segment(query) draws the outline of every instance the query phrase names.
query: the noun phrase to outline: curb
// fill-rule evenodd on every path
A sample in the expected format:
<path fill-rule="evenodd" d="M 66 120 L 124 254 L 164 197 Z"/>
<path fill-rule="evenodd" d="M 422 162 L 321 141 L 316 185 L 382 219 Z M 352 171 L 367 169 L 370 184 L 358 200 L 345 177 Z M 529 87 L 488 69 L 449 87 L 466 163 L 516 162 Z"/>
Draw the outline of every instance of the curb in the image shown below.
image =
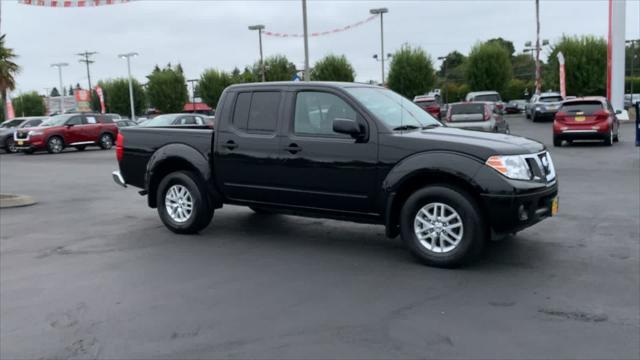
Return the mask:
<path fill-rule="evenodd" d="M 36 203 L 34 199 L 29 196 L 9 194 L 0 194 L 0 209 L 5 208 L 20 207 L 32 205 Z"/>

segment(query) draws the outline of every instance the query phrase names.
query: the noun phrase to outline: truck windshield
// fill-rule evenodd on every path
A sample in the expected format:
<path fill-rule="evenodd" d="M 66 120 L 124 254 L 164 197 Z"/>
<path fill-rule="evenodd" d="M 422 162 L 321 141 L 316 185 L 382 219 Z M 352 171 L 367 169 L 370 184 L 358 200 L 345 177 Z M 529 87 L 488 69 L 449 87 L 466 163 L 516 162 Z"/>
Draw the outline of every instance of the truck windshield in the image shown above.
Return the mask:
<path fill-rule="evenodd" d="M 442 126 L 439 122 L 428 113 L 409 100 L 390 90 L 379 88 L 357 87 L 346 88 L 346 91 L 356 98 L 359 102 L 378 118 L 392 129 L 404 129 L 408 127 L 417 127 L 421 128 L 433 126 Z"/>

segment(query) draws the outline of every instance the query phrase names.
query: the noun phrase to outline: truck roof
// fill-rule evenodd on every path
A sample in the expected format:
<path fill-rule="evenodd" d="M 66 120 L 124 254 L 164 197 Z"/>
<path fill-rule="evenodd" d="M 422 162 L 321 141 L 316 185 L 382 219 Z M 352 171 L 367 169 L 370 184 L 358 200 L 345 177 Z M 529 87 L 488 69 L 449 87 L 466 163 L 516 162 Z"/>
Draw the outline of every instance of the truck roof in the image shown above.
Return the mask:
<path fill-rule="evenodd" d="M 236 84 L 229 86 L 229 89 L 257 88 L 266 87 L 289 87 L 287 88 L 305 87 L 310 85 L 331 88 L 365 87 L 376 88 L 383 88 L 376 85 L 372 85 L 367 83 L 345 82 L 312 81 L 307 82 L 303 81 L 281 81 L 279 82 L 270 82 L 248 83 Z"/>

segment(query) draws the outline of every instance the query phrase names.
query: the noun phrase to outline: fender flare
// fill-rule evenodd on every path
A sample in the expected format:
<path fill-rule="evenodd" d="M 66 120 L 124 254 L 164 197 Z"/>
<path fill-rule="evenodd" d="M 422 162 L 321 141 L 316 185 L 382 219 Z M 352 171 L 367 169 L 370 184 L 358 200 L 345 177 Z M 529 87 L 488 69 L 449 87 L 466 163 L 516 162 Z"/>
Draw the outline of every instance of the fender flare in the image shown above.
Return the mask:
<path fill-rule="evenodd" d="M 158 176 L 173 172 L 168 169 L 163 169 L 163 164 L 172 163 L 172 164 L 179 163 L 183 166 L 175 168 L 175 171 L 188 169 L 196 172 L 201 176 L 207 187 L 208 194 L 215 209 L 222 206 L 222 198 L 220 194 L 214 186 L 211 168 L 209 161 L 205 156 L 196 149 L 191 146 L 180 143 L 174 143 L 162 147 L 155 151 L 147 163 L 145 178 L 144 189 L 148 196 L 148 203 L 150 207 L 156 207 L 156 188 L 160 181 Z"/>
<path fill-rule="evenodd" d="M 479 159 L 466 154 L 450 151 L 429 151 L 412 155 L 402 160 L 393 167 L 382 182 L 383 198 L 382 209 L 387 236 L 394 237 L 398 235 L 397 213 L 405 199 L 403 192 L 407 186 L 416 186 L 415 182 L 425 181 L 426 183 L 443 182 L 442 179 L 456 179 L 456 185 L 462 184 L 477 193 L 482 193 L 482 188 L 474 178 L 483 165 Z"/>

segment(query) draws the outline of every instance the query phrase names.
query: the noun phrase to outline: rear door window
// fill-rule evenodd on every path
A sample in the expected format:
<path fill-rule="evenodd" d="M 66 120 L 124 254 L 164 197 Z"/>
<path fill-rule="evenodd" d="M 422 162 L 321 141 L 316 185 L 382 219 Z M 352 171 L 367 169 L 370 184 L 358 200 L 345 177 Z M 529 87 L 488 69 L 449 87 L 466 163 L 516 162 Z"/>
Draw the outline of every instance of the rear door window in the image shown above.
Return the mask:
<path fill-rule="evenodd" d="M 252 93 L 246 93 L 239 93 L 237 97 L 235 106 L 234 111 L 232 123 L 235 128 L 239 130 L 245 131 L 247 130 Z"/>
<path fill-rule="evenodd" d="M 591 115 L 596 112 L 603 110 L 603 106 L 601 102 L 597 101 L 582 101 L 578 102 L 574 102 L 566 103 L 561 107 L 560 111 L 568 113 L 569 115 L 573 115 L 579 113 L 586 115 Z"/>
<path fill-rule="evenodd" d="M 254 92 L 252 97 L 247 128 L 248 132 L 267 133 L 275 132 L 277 121 L 281 95 L 280 92 Z"/>

